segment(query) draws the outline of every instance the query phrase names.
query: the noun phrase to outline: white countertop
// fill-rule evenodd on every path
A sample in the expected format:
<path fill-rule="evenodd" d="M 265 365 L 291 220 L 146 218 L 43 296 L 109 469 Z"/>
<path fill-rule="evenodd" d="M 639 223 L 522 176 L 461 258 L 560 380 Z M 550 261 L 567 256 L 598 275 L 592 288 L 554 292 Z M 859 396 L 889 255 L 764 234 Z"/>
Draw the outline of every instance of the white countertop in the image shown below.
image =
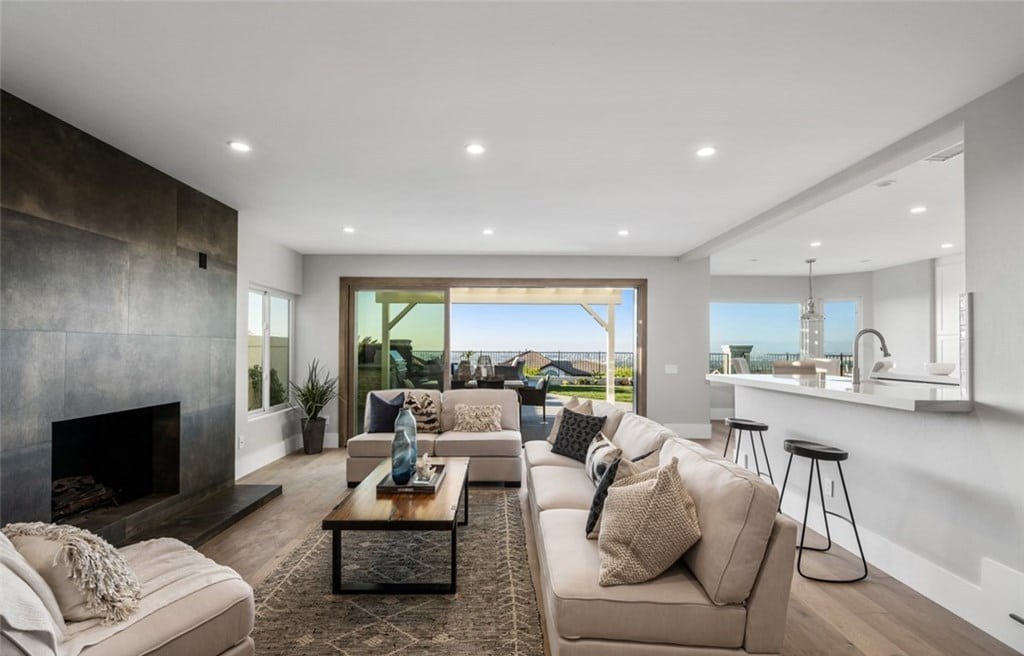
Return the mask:
<path fill-rule="evenodd" d="M 742 386 L 871 406 L 909 411 L 948 412 L 962 413 L 973 411 L 973 402 L 965 398 L 960 387 L 956 386 L 882 380 L 870 380 L 862 382 L 855 391 L 851 378 L 828 376 L 823 386 L 816 376 L 753 374 L 706 374 L 706 380 L 710 382 Z"/>

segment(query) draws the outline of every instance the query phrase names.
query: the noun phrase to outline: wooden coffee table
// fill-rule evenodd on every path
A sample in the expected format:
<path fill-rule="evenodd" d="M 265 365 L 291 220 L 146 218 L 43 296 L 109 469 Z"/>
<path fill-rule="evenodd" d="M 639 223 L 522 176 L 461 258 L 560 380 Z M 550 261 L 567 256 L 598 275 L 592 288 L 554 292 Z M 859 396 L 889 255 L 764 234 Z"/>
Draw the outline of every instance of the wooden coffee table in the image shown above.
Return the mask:
<path fill-rule="evenodd" d="M 324 518 L 321 528 L 332 531 L 332 589 L 335 594 L 450 594 L 456 592 L 457 564 L 457 525 L 468 525 L 469 511 L 468 480 L 470 458 L 449 457 L 445 458 L 432 458 L 432 462 L 445 465 L 445 475 L 436 494 L 402 493 L 378 495 L 376 487 L 391 471 L 391 459 L 385 459 Z M 450 583 L 409 583 L 357 582 L 343 583 L 341 579 L 342 556 L 341 533 L 347 531 L 449 531 L 451 538 Z M 458 522 L 457 511 L 460 501 L 464 503 L 464 518 Z"/>

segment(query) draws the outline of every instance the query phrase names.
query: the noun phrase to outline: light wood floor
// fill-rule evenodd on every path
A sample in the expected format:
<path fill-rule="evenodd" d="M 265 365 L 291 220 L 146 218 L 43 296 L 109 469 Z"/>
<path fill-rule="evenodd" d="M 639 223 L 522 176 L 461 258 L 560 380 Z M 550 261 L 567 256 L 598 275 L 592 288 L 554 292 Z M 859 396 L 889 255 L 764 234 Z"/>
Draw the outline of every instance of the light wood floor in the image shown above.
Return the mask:
<path fill-rule="evenodd" d="M 783 653 L 787 656 L 914 656 L 919 655 L 1012 656 L 1018 653 L 877 569 L 872 568 L 868 580 L 854 584 L 832 585 L 810 582 L 794 573 Z M 294 453 L 241 479 L 246 483 L 278 483 L 284 485 L 284 493 L 199 549 L 213 559 L 233 567 L 253 586 L 263 580 L 346 493 L 344 449 L 331 449 L 316 457 Z M 835 557 L 825 556 L 820 572 L 835 576 L 848 576 L 855 561 L 850 553 Z M 716 422 L 714 438 L 705 445 L 720 452 L 724 445 L 724 429 Z M 532 547 L 532 539 L 528 539 L 528 547 L 536 579 L 536 559 Z M 529 532 L 529 512 L 523 513 Z M 525 485 L 521 491 L 525 507 Z"/>

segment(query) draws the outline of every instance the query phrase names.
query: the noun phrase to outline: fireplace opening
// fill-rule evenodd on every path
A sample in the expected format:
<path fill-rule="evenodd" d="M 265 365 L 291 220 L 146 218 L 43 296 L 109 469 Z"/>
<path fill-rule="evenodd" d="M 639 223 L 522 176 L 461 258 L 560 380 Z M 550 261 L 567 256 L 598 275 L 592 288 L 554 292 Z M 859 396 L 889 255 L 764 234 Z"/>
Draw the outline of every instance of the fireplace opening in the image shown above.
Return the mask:
<path fill-rule="evenodd" d="M 56 422 L 52 423 L 52 470 L 51 511 L 52 521 L 72 524 L 95 530 L 135 513 L 179 491 L 180 403 L 171 403 Z"/>

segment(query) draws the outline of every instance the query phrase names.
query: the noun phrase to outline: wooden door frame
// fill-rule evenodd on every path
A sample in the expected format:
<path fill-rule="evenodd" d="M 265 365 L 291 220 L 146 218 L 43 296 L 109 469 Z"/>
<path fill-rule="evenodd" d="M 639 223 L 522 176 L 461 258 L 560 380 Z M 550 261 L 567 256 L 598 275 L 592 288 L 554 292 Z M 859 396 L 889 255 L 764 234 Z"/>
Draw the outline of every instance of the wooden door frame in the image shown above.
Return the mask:
<path fill-rule="evenodd" d="M 357 334 L 355 322 L 355 295 L 357 291 L 372 289 L 444 289 L 446 293 L 446 312 L 450 310 L 450 289 L 456 287 L 519 287 L 532 288 L 555 287 L 596 287 L 631 288 L 635 290 L 636 314 L 635 318 L 636 338 L 634 366 L 634 391 L 636 413 L 646 415 L 647 393 L 646 377 L 647 369 L 647 294 L 648 280 L 644 278 L 491 278 L 469 277 L 341 277 L 339 292 L 338 425 L 340 445 L 345 446 L 354 426 L 354 408 L 351 403 L 350 394 L 355 383 L 356 368 L 353 356 Z M 450 315 L 446 319 L 444 353 L 450 353 Z"/>

